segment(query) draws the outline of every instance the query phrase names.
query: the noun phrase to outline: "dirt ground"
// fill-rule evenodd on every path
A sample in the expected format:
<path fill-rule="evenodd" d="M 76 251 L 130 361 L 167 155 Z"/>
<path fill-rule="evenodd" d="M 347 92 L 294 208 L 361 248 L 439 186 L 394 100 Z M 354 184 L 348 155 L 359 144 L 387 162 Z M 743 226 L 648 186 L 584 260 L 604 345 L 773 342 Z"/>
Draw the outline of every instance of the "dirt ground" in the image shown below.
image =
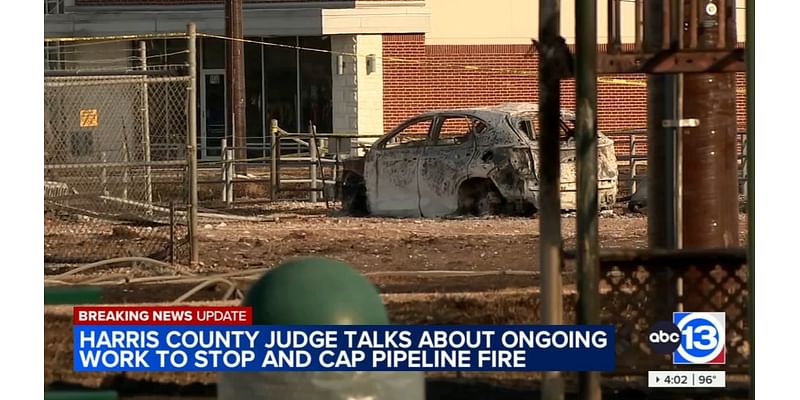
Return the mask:
<path fill-rule="evenodd" d="M 182 266 L 170 268 L 141 265 L 96 269 L 68 277 L 74 281 L 98 279 L 115 274 L 127 279 L 160 276 L 193 276 L 258 273 L 292 257 L 313 255 L 331 257 L 346 261 L 366 275 L 382 291 L 392 322 L 411 324 L 490 324 L 537 323 L 533 294 L 538 290 L 538 259 L 539 227 L 537 218 L 396 219 L 343 217 L 325 207 L 289 202 L 268 210 L 255 206 L 237 213 L 271 217 L 271 222 L 252 222 L 225 220 L 202 221 L 199 228 L 200 264 L 194 267 Z M 72 371 L 70 313 L 45 311 L 45 378 L 47 383 L 62 387 L 76 386 L 126 388 L 128 393 L 141 394 L 140 387 L 152 384 L 169 393 L 208 396 L 215 377 L 211 374 L 77 374 Z M 618 213 L 601 217 L 599 225 L 601 248 L 644 248 L 647 242 L 647 220 L 643 215 Z M 172 283 L 153 283 L 104 285 L 104 301 L 109 303 L 171 302 L 191 289 L 197 282 Z M 538 377 L 534 374 L 492 376 L 478 374 L 472 377 L 459 376 L 461 382 L 502 382 L 508 387 L 535 388 Z M 220 300 L 228 289 L 227 284 L 215 284 L 193 295 L 191 300 Z M 576 218 L 566 215 L 562 220 L 564 248 L 574 248 Z M 244 292 L 252 280 L 240 275 L 229 280 Z M 67 270 L 63 266 L 45 269 L 45 279 Z M 740 217 L 740 239 L 743 246 L 746 238 L 746 217 Z M 431 375 L 432 379 L 453 379 L 455 375 Z M 453 272 L 469 271 L 471 275 L 455 276 Z M 570 272 L 565 271 L 565 283 L 571 284 Z M 435 390 L 448 392 L 448 386 L 444 385 Z"/>

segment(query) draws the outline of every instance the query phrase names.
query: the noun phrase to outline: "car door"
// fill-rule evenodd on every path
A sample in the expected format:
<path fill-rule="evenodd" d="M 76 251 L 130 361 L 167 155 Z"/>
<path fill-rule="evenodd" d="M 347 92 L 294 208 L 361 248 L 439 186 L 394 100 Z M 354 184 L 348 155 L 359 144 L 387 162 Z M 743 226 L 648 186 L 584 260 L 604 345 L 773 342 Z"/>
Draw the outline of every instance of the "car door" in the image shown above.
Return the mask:
<path fill-rule="evenodd" d="M 385 138 L 381 140 L 369 151 L 365 164 L 365 179 L 367 186 L 367 195 L 371 214 L 404 217 L 417 217 L 421 216 L 419 204 L 418 169 L 419 159 L 430 139 L 429 136 L 434 117 L 423 117 L 406 122 Z"/>
<path fill-rule="evenodd" d="M 469 167 L 476 150 L 476 131 L 486 128 L 486 123 L 470 116 L 457 114 L 441 115 L 437 118 L 431 134 L 432 141 L 430 145 L 426 146 L 419 163 L 418 174 L 419 178 L 420 209 L 423 216 L 430 217 L 450 215 L 457 211 L 458 206 L 459 184 L 469 178 Z"/>

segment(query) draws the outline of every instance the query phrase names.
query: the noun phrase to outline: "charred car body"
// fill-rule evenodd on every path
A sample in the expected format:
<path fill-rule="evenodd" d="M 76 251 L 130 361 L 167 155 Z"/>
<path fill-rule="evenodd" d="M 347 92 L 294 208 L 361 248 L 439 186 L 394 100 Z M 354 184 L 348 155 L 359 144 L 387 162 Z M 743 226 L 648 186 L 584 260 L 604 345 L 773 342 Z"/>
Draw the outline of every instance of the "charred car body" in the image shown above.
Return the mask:
<path fill-rule="evenodd" d="M 458 214 L 529 213 L 539 207 L 539 170 L 537 139 L 538 106 L 532 103 L 510 103 L 494 107 L 432 111 L 409 119 L 376 141 L 364 156 L 345 160 L 341 183 L 341 197 L 344 210 L 350 213 L 405 217 L 434 217 Z M 561 201 L 563 210 L 573 210 L 576 204 L 575 142 L 572 136 L 574 115 L 562 111 L 561 178 Z M 598 132 L 598 178 L 600 207 L 606 208 L 614 204 L 617 192 L 617 165 L 612 140 Z"/>

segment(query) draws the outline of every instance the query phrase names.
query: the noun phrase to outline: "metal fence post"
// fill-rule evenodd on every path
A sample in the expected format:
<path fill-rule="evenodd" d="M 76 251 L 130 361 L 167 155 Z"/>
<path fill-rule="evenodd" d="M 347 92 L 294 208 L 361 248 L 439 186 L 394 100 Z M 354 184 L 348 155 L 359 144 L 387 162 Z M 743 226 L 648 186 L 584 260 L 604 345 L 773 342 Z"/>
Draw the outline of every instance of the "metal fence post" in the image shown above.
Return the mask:
<path fill-rule="evenodd" d="M 127 165 L 130 161 L 130 158 L 128 154 L 128 150 L 127 139 L 122 143 L 123 151 L 123 161 L 126 165 L 124 168 L 122 180 L 123 182 L 123 189 L 122 198 L 126 200 L 128 199 L 128 189 L 130 177 L 129 174 L 129 168 L 131 168 Z"/>
<path fill-rule="evenodd" d="M 227 148 L 225 157 L 226 161 L 226 174 L 225 172 L 227 198 L 226 201 L 228 206 L 231 206 L 234 200 L 234 180 L 236 175 L 235 170 L 235 148 Z"/>
<path fill-rule="evenodd" d="M 103 165 L 101 172 L 101 179 L 103 195 L 105 196 L 109 196 L 108 186 L 107 169 L 105 165 L 107 162 L 107 154 L 104 150 L 101 154 L 101 161 Z"/>
<path fill-rule="evenodd" d="M 540 125 L 540 142 L 539 146 L 540 164 L 540 242 L 541 299 L 540 308 L 543 324 L 558 325 L 563 323 L 562 318 L 563 310 L 561 269 L 562 265 L 562 256 L 560 184 L 560 142 L 559 138 L 560 110 L 560 81 L 563 71 L 559 71 L 557 63 L 565 61 L 554 58 L 559 54 L 560 0 L 540 0 L 539 5 L 539 64 L 541 68 L 539 77 Z M 542 390 L 542 400 L 559 400 L 564 398 L 564 382 L 561 373 L 557 371 L 548 371 L 543 373 Z"/>
<path fill-rule="evenodd" d="M 280 145 L 278 137 L 278 124 L 277 120 L 273 119 L 270 122 L 271 151 L 270 162 L 271 166 L 270 173 L 270 181 L 271 185 L 270 189 L 271 201 L 276 201 L 277 199 L 278 186 L 279 182 L 278 173 L 278 160 L 280 149 Z"/>
<path fill-rule="evenodd" d="M 310 178 L 311 192 L 310 198 L 312 203 L 316 203 L 318 199 L 318 193 L 316 192 L 317 184 L 317 151 L 315 129 L 312 122 L 309 122 L 309 135 L 310 135 L 308 143 L 309 145 L 310 167 Z"/>
<path fill-rule="evenodd" d="M 576 120 L 577 170 L 577 259 L 579 297 L 578 323 L 592 325 L 599 324 L 599 307 L 598 208 L 598 175 L 597 105 L 597 0 L 578 0 L 575 10 L 576 32 L 576 92 L 577 116 Z M 587 400 L 601 400 L 600 374 L 596 372 L 580 372 L 578 376 L 579 390 L 579 398 Z M 609 26 L 609 46 L 619 45 L 618 40 L 613 42 L 611 36 L 619 34 L 619 0 L 609 0 L 609 13 L 612 5 L 616 7 L 613 27 Z"/>
<path fill-rule="evenodd" d="M 226 204 L 228 201 L 228 172 L 227 163 L 228 159 L 227 148 L 227 140 L 223 138 L 221 141 L 221 163 L 222 187 L 222 201 Z"/>
<path fill-rule="evenodd" d="M 189 62 L 189 75 L 190 73 L 188 100 L 188 125 L 189 127 L 187 147 L 189 159 L 190 180 L 189 229 L 190 251 L 190 262 L 195 265 L 199 260 L 199 248 L 197 242 L 197 211 L 198 206 L 197 167 L 197 105 L 196 56 L 196 25 L 190 22 L 187 27 L 188 32 Z"/>
<path fill-rule="evenodd" d="M 146 189 L 147 203 L 151 205 L 153 201 L 152 184 L 152 173 L 150 164 L 151 160 L 150 130 L 149 111 L 148 76 L 143 76 L 142 95 L 143 138 L 145 164 L 148 164 L 145 168 Z M 142 71 L 147 71 L 147 62 L 146 43 L 142 40 L 139 44 L 141 64 Z"/>

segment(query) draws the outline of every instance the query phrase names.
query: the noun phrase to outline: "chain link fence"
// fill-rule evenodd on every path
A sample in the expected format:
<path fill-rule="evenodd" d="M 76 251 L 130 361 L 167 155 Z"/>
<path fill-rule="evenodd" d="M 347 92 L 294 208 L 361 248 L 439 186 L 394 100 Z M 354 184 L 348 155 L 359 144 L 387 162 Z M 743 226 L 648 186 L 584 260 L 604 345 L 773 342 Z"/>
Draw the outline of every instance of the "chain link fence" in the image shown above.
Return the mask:
<path fill-rule="evenodd" d="M 190 76 L 181 76 L 143 73 L 139 75 L 107 75 L 60 77 L 46 76 L 44 80 L 45 148 L 45 263 L 83 263 L 118 257 L 141 256 L 164 260 L 185 261 L 189 239 L 188 218 L 190 168 L 187 159 L 188 117 Z"/>

